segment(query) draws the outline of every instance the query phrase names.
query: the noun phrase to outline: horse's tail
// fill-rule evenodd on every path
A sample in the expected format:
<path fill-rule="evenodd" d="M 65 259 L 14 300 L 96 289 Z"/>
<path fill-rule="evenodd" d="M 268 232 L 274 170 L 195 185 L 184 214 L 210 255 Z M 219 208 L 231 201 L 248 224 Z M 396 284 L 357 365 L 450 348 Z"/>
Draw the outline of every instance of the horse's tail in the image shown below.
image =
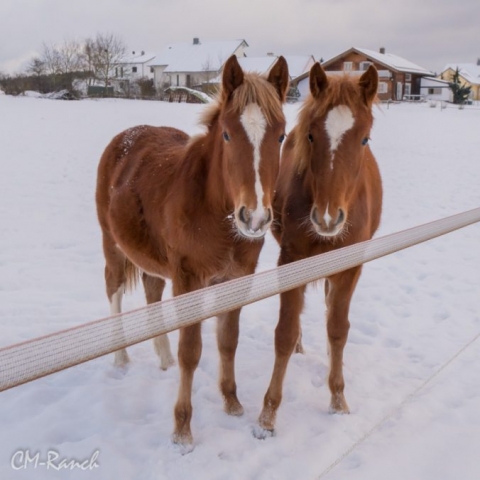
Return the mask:
<path fill-rule="evenodd" d="M 124 268 L 126 279 L 125 290 L 130 292 L 136 289 L 140 276 L 140 270 L 127 258 L 125 258 L 125 264 Z"/>

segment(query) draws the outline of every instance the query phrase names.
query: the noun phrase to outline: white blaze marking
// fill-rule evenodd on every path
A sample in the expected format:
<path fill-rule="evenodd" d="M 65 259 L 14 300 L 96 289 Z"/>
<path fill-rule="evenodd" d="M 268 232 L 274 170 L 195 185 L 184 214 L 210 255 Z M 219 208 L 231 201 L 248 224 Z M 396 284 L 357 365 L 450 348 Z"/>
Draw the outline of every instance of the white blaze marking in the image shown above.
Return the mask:
<path fill-rule="evenodd" d="M 332 156 L 330 167 L 333 168 L 333 156 L 334 152 L 338 147 L 344 134 L 354 126 L 354 118 L 350 108 L 344 105 L 340 105 L 333 108 L 328 114 L 325 123 L 326 131 L 329 137 Z"/>
<path fill-rule="evenodd" d="M 243 127 L 254 149 L 254 165 L 255 179 L 256 207 L 255 211 L 251 215 L 252 221 L 251 225 L 253 230 L 256 230 L 258 225 L 264 217 L 263 198 L 263 189 L 260 177 L 260 159 L 261 161 L 260 149 L 266 130 L 267 122 L 259 106 L 254 103 L 247 105 L 240 118 Z"/>
<path fill-rule="evenodd" d="M 325 223 L 328 228 L 332 219 L 332 217 L 330 215 L 328 209 L 329 205 L 327 202 L 326 212 L 325 210 L 324 219 Z"/>

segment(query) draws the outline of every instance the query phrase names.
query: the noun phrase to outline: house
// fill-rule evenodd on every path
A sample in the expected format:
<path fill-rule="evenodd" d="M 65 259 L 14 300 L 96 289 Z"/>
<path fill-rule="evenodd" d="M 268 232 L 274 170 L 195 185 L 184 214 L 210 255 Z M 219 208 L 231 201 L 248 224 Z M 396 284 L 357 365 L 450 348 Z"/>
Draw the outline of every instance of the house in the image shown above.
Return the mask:
<path fill-rule="evenodd" d="M 460 80 L 462 85 L 471 87 L 471 98 L 474 100 L 480 100 L 480 59 L 478 59 L 476 64 L 472 63 L 454 64 L 447 64 L 438 78 L 447 81 L 451 81 L 456 70 L 458 67 Z"/>
<path fill-rule="evenodd" d="M 208 83 L 212 79 L 218 76 L 225 62 L 232 54 L 240 58 L 245 56 L 245 49 L 249 46 L 245 40 L 210 41 L 202 41 L 198 38 L 194 38 L 192 42 L 169 44 L 148 64 L 153 68 L 154 84 L 158 91 L 170 86 L 197 87 L 204 83 Z"/>
<path fill-rule="evenodd" d="M 452 91 L 450 88 L 448 81 L 433 77 L 422 77 L 421 81 L 420 90 L 420 95 L 427 100 L 438 101 L 451 102 L 453 98 Z"/>
<path fill-rule="evenodd" d="M 371 65 L 376 66 L 379 76 L 378 96 L 380 100 L 399 100 L 417 98 L 421 98 L 420 86 L 422 77 L 433 76 L 432 72 L 396 55 L 387 53 L 383 47 L 378 51 L 353 47 L 321 64 L 330 75 L 347 73 L 353 75 L 361 75 Z M 301 92 L 308 89 L 308 75 L 298 78 L 298 87 Z"/>
<path fill-rule="evenodd" d="M 114 77 L 117 79 L 128 79 L 131 81 L 141 78 L 148 78 L 153 79 L 153 68 L 150 64 L 156 56 L 156 54 L 143 51 L 132 51 L 130 55 L 126 56 L 122 61 L 115 65 L 115 73 Z"/>

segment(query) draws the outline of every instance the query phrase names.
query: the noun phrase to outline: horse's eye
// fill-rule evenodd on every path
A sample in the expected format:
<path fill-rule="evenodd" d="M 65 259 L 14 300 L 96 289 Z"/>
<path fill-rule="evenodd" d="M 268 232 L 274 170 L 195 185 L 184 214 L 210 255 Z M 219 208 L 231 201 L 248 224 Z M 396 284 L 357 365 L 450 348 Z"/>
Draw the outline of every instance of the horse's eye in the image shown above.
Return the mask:
<path fill-rule="evenodd" d="M 363 146 L 367 145 L 367 144 L 369 140 L 368 136 L 367 138 L 366 136 L 362 141 L 361 143 Z"/>
<path fill-rule="evenodd" d="M 279 143 L 283 143 L 284 139 L 285 141 L 286 136 L 287 135 L 283 134 L 279 137 Z"/>
<path fill-rule="evenodd" d="M 226 142 L 229 142 L 230 141 L 230 137 L 227 132 L 223 132 L 223 137 Z"/>
<path fill-rule="evenodd" d="M 310 133 L 308 136 L 309 141 L 312 143 L 313 143 L 313 137 Z"/>

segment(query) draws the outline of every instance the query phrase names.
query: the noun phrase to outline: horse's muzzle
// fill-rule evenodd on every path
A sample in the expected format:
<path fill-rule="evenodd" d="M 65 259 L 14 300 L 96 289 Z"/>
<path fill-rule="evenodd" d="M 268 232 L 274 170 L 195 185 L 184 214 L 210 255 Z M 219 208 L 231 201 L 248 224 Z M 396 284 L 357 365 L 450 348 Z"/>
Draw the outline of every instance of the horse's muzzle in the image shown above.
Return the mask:
<path fill-rule="evenodd" d="M 311 211 L 310 218 L 316 232 L 320 235 L 326 237 L 334 237 L 341 233 L 346 222 L 346 214 L 342 208 L 338 208 L 336 214 L 336 218 L 331 217 L 328 212 L 328 209 L 326 210 L 324 215 L 319 214 L 319 211 L 315 205 Z"/>
<path fill-rule="evenodd" d="M 236 212 L 235 216 L 237 227 L 240 233 L 247 238 L 263 238 L 272 222 L 273 217 L 271 208 L 267 208 L 254 210 L 250 210 L 243 206 Z"/>

